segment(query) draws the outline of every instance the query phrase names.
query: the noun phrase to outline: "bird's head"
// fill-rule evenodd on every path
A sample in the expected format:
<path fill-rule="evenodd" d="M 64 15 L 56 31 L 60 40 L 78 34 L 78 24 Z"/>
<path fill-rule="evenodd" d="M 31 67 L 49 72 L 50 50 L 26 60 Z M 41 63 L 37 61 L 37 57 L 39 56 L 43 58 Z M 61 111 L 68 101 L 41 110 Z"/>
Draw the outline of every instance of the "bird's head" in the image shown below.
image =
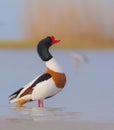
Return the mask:
<path fill-rule="evenodd" d="M 37 47 L 37 50 L 39 55 L 43 61 L 47 61 L 52 58 L 52 56 L 49 51 L 49 48 L 53 45 L 61 41 L 54 38 L 56 37 L 52 36 L 49 36 L 45 38 L 40 41 Z"/>

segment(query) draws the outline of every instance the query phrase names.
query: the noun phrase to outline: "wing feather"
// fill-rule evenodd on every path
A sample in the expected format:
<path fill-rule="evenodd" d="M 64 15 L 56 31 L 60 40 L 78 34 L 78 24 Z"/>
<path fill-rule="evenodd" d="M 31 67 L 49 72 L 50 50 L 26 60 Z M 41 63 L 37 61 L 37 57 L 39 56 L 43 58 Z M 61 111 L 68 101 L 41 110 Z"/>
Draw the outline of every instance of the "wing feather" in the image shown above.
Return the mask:
<path fill-rule="evenodd" d="M 51 79 L 51 75 L 48 73 L 44 73 L 44 74 L 36 78 L 32 81 L 26 85 L 22 88 L 21 88 L 9 96 L 11 98 L 9 99 L 11 103 L 12 100 L 18 101 L 14 99 L 18 99 L 30 94 L 32 94 L 32 92 L 35 86 L 39 83 L 49 79 L 50 77 Z"/>

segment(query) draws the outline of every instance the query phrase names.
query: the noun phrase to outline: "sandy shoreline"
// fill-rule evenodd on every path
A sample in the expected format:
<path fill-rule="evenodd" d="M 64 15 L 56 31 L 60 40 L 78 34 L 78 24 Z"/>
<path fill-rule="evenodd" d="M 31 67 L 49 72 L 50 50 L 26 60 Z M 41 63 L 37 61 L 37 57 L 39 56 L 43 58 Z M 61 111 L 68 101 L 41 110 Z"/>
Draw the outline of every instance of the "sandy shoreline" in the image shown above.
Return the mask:
<path fill-rule="evenodd" d="M 0 129 L 3 130 L 7 130 L 5 129 L 12 130 L 21 130 L 19 129 L 28 130 L 34 130 L 32 129 L 45 130 L 45 129 L 49 130 L 53 129 L 54 130 L 58 130 L 62 129 L 69 130 L 77 130 L 75 129 L 80 130 L 114 130 L 114 123 L 104 123 L 88 122 L 79 122 L 71 121 L 73 122 L 67 121 L 44 121 L 44 122 L 42 121 L 40 122 L 32 120 L 26 119 L 27 120 L 21 119 L 17 119 L 13 118 L 15 119 L 0 119 Z"/>

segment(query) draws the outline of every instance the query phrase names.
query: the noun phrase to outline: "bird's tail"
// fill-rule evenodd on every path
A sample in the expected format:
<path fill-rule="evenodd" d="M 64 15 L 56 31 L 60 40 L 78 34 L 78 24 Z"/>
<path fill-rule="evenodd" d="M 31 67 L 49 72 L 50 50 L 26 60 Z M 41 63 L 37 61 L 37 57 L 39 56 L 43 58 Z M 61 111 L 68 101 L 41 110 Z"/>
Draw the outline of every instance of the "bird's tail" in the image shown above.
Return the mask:
<path fill-rule="evenodd" d="M 20 89 L 13 93 L 9 96 L 9 101 L 11 102 L 15 102 L 15 100 L 18 96 L 20 92 L 21 92 L 23 88 L 20 88 Z"/>
<path fill-rule="evenodd" d="M 11 100 L 10 99 L 10 103 L 17 103 L 18 106 L 22 106 L 26 103 L 32 101 L 31 99 L 31 95 L 29 99 L 29 97 L 25 98 L 24 97 L 22 98 L 15 98 Z"/>
<path fill-rule="evenodd" d="M 24 89 L 22 88 L 20 89 L 9 96 L 9 102 L 12 103 L 17 103 L 18 106 L 21 106 L 26 103 L 31 101 L 31 95 L 30 94 L 22 97 L 19 97 L 20 92 Z"/>

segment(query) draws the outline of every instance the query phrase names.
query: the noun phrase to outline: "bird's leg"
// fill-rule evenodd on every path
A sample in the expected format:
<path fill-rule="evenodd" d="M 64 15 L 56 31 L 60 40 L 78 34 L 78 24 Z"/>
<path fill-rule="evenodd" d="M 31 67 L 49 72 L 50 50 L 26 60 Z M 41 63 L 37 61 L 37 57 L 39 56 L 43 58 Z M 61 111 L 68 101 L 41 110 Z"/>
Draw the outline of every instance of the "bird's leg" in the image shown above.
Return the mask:
<path fill-rule="evenodd" d="M 43 100 L 38 100 L 38 106 L 43 108 L 44 106 Z"/>

